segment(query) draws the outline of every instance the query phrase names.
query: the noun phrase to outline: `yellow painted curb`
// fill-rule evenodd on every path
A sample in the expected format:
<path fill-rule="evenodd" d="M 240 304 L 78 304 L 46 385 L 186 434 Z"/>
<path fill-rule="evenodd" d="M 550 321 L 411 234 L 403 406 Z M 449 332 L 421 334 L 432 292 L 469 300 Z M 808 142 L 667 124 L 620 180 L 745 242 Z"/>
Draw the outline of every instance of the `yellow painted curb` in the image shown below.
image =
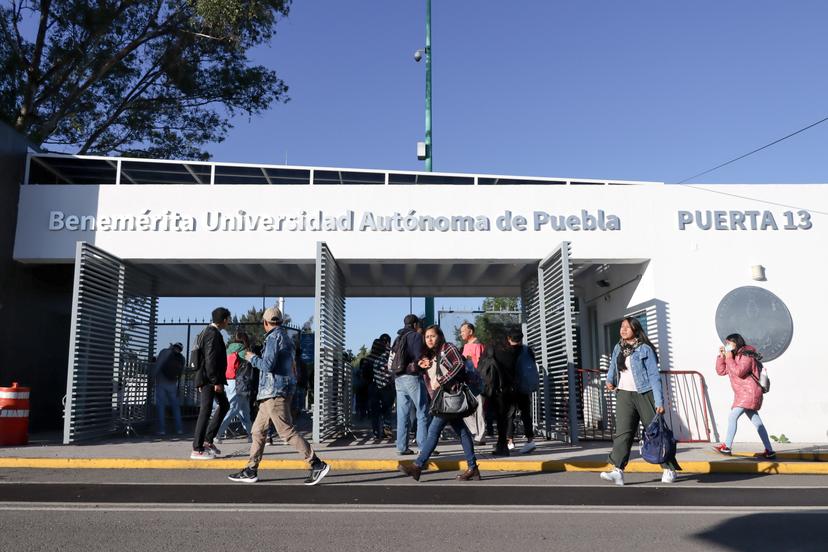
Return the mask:
<path fill-rule="evenodd" d="M 0 458 L 0 468 L 65 469 L 150 469 L 167 470 L 192 469 L 233 470 L 245 466 L 246 458 L 203 460 L 175 459 L 82 458 Z M 745 461 L 727 460 L 723 461 L 681 461 L 683 471 L 687 473 L 795 474 L 828 475 L 828 462 Z M 603 461 L 535 461 L 479 460 L 479 467 L 483 471 L 528 472 L 595 472 L 607 470 L 611 467 Z M 395 471 L 401 462 L 397 460 L 326 459 L 332 469 L 342 471 Z M 259 469 L 284 470 L 307 470 L 307 464 L 301 460 L 276 460 L 271 459 L 262 461 Z M 445 471 L 465 469 L 466 461 L 438 460 L 429 462 L 428 469 Z M 633 461 L 628 464 L 625 470 L 629 473 L 661 473 L 661 467 L 641 461 Z"/>

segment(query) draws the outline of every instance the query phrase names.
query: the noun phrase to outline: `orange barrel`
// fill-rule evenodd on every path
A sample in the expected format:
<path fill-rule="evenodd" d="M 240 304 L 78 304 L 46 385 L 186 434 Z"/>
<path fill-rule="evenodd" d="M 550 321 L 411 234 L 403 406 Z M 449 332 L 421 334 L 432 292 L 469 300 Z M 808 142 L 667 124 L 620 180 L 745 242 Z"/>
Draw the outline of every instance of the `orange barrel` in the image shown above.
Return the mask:
<path fill-rule="evenodd" d="M 20 387 L 15 381 L 11 387 L 0 387 L 0 446 L 9 445 L 26 445 L 28 441 L 29 406 L 30 388 Z"/>

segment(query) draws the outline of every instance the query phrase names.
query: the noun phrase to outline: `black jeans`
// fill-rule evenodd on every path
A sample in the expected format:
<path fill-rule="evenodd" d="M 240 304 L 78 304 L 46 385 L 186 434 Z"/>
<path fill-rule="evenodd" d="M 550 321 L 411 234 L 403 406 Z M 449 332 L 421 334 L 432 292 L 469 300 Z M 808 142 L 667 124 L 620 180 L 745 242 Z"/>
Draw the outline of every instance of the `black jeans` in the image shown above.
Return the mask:
<path fill-rule="evenodd" d="M 396 395 L 396 391 L 393 382 L 391 383 L 382 388 L 378 388 L 372 383 L 370 387 L 370 407 L 372 419 L 372 426 L 374 437 L 383 437 L 383 427 L 391 427 L 392 414 L 392 409 Z"/>
<path fill-rule="evenodd" d="M 520 414 L 524 429 L 524 433 L 527 441 L 533 441 L 534 437 L 533 424 L 531 408 L 531 395 L 515 392 L 513 396 L 513 400 L 511 412 L 509 416 L 508 433 L 508 438 L 511 439 L 514 437 L 514 422 L 517 415 L 517 410 L 520 410 Z"/>
<path fill-rule="evenodd" d="M 514 406 L 513 394 L 510 392 L 495 393 L 490 399 L 495 414 L 497 429 L 497 442 L 496 449 L 501 450 L 506 450 L 510 421 Z"/>
<path fill-rule="evenodd" d="M 212 443 L 218 431 L 220 425 L 226 414 L 229 409 L 229 402 L 224 392 L 217 393 L 212 384 L 207 384 L 200 389 L 200 408 L 195 430 L 193 442 L 193 450 L 203 451 L 203 442 Z M 214 398 L 218 403 L 219 408 L 214 416 L 210 417 L 213 407 Z"/>

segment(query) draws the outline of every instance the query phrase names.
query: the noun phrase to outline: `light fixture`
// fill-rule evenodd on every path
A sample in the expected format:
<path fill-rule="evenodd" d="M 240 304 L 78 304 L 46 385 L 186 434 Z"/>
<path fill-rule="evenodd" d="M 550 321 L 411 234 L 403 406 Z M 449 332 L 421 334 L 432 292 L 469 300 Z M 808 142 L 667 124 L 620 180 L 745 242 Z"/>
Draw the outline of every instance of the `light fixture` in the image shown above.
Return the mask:
<path fill-rule="evenodd" d="M 751 268 L 752 279 L 755 281 L 766 281 L 765 268 L 763 265 L 753 265 Z"/>

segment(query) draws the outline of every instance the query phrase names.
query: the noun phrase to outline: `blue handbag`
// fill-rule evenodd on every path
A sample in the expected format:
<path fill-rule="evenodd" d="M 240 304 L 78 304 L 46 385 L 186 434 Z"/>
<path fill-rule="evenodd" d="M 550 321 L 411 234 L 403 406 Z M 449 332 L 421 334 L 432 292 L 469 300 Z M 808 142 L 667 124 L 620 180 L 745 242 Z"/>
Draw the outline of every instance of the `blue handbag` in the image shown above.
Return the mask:
<path fill-rule="evenodd" d="M 676 453 L 676 443 L 673 433 L 666 423 L 662 414 L 656 414 L 652 421 L 644 430 L 640 452 L 641 456 L 646 462 L 656 464 L 662 464 L 674 458 Z"/>

